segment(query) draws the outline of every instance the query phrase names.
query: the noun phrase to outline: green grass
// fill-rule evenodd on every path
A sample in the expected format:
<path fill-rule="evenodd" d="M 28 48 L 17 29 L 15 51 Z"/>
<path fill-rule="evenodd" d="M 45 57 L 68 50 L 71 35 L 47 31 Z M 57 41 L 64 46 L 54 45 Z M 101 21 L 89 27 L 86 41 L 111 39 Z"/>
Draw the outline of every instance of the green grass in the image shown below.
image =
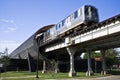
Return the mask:
<path fill-rule="evenodd" d="M 13 71 L 9 72 L 5 72 L 1 74 L 1 77 L 15 77 L 18 76 L 16 77 L 22 76 L 31 75 L 35 75 L 35 72 L 22 71 L 19 72 Z"/>
<path fill-rule="evenodd" d="M 41 79 L 31 78 L 18 78 L 12 79 L 14 78 L 10 79 L 1 79 L 4 80 L 43 80 L 45 79 Z"/>
<path fill-rule="evenodd" d="M 111 69 L 113 70 L 108 70 L 108 73 L 114 75 L 120 75 L 120 69 Z"/>
<path fill-rule="evenodd" d="M 1 74 L 0 76 L 3 78 L 5 78 L 3 79 L 1 80 L 39 80 L 52 79 L 64 79 L 69 78 L 68 75 L 68 73 L 56 73 L 58 74 L 50 72 L 49 73 L 41 74 L 43 73 L 39 72 L 39 79 L 34 78 L 36 77 L 36 72 L 32 72 L 24 71 L 16 72 L 12 71 L 10 72 L 6 72 Z M 85 72 L 77 72 L 77 76 L 71 78 L 81 78 L 79 79 L 84 78 L 89 78 L 100 77 L 101 76 L 100 73 L 95 73 L 95 75 L 90 77 L 86 77 Z M 9 78 L 5 79 L 6 78 L 6 77 L 16 77 L 18 78 L 14 78 L 8 79 Z M 30 77 L 27 77 L 28 76 Z"/>

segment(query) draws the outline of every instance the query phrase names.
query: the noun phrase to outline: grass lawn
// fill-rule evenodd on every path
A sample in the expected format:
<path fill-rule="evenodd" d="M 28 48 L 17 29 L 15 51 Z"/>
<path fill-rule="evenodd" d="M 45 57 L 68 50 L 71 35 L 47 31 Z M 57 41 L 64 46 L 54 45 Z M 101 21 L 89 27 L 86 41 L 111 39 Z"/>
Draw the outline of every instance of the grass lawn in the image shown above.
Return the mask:
<path fill-rule="evenodd" d="M 17 72 L 15 71 L 9 71 L 11 72 L 7 72 L 1 73 L 1 77 L 15 77 L 18 76 L 16 77 L 24 76 L 28 76 L 26 75 L 32 76 L 30 75 L 35 75 L 35 72 L 22 71 Z"/>
<path fill-rule="evenodd" d="M 64 79 L 69 78 L 68 75 L 68 73 L 56 73 L 58 74 L 50 72 L 49 73 L 41 74 L 43 73 L 39 72 L 39 79 L 34 78 L 36 77 L 36 72 L 32 72 L 24 71 L 16 72 L 12 71 L 10 72 L 1 73 L 0 76 L 0 77 L 4 78 L 1 80 L 39 80 L 52 79 Z M 85 72 L 77 72 L 77 76 L 71 78 L 81 78 L 79 79 L 84 78 L 89 78 L 100 77 L 101 76 L 100 73 L 95 73 L 95 75 L 90 77 L 86 77 Z"/>

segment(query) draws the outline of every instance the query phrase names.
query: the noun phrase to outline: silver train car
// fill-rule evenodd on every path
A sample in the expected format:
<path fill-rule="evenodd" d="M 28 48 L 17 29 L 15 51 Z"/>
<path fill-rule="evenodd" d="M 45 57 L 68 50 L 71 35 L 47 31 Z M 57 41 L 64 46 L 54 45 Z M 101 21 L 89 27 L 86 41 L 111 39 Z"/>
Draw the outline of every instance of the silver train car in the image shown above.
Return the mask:
<path fill-rule="evenodd" d="M 67 17 L 61 21 L 53 27 L 49 29 L 45 32 L 45 39 L 43 40 L 47 40 L 46 41 L 55 39 L 57 36 L 63 33 L 64 33 L 69 30 L 76 27 L 77 26 L 81 25 L 81 24 L 85 26 L 87 26 L 91 24 L 98 23 L 99 22 L 98 13 L 97 9 L 94 7 L 90 5 L 85 5 L 83 6 Z"/>

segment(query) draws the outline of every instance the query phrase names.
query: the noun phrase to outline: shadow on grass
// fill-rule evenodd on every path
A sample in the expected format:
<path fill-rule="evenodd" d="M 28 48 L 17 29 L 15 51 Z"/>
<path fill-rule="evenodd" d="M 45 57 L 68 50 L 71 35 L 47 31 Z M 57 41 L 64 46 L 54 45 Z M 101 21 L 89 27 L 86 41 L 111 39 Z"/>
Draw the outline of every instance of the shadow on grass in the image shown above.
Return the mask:
<path fill-rule="evenodd" d="M 120 75 L 120 69 L 114 69 L 107 72 L 111 74 L 114 75 Z"/>

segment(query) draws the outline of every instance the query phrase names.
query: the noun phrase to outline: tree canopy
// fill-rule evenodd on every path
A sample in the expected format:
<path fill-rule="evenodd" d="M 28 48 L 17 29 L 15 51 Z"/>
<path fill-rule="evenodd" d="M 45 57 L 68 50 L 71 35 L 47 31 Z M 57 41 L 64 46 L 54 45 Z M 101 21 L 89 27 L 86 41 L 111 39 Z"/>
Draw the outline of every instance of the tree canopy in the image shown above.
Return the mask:
<path fill-rule="evenodd" d="M 108 58 L 112 59 L 116 57 L 118 54 L 118 52 L 114 49 L 109 49 L 105 51 L 105 57 Z M 101 58 L 101 54 L 100 53 L 102 52 L 97 53 L 94 51 L 91 52 L 91 57 L 92 59 L 97 58 Z M 88 55 L 86 52 L 83 59 L 87 59 Z"/>

